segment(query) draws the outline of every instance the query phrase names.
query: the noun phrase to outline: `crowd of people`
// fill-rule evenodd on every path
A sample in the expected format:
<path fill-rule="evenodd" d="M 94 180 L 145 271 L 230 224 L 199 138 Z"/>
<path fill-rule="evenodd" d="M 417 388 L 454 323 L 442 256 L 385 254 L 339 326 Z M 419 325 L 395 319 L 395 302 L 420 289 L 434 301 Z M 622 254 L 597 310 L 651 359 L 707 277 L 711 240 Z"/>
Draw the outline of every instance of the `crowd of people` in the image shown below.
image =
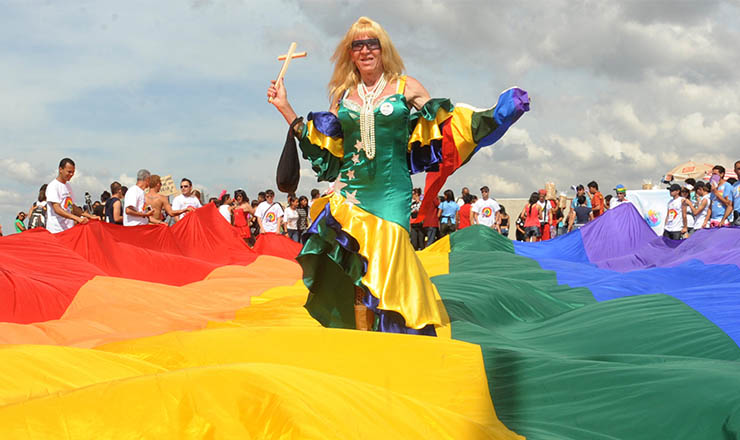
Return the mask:
<path fill-rule="evenodd" d="M 182 178 L 180 182 L 180 193 L 170 202 L 168 196 L 161 194 L 162 178 L 144 169 L 138 170 L 136 184 L 129 188 L 116 181 L 110 183 L 110 191 L 106 190 L 101 193 L 99 200 L 93 201 L 89 193 L 85 193 L 85 203 L 80 207 L 74 203 L 74 194 L 70 182 L 75 172 L 75 162 L 68 157 L 60 161 L 56 178 L 49 183 L 41 186 L 37 199 L 27 212 L 19 212 L 15 221 L 16 233 L 42 226 L 52 233 L 58 233 L 93 219 L 123 226 L 134 226 L 152 224 L 171 225 L 182 219 L 190 212 L 203 206 L 202 195 L 194 186 L 190 178 Z M 236 189 L 232 194 L 225 190 L 217 197 L 209 199 L 206 203 L 213 203 L 226 221 L 237 229 L 240 235 L 248 244 L 253 245 L 257 234 L 265 232 L 284 234 L 299 243 L 302 232 L 308 228 L 310 200 L 306 197 L 290 194 L 285 208 L 274 200 L 275 194 L 271 188 L 258 193 L 255 199 L 251 201 L 243 189 Z M 316 189 L 311 191 L 311 200 L 320 197 L 320 192 Z"/>
<path fill-rule="evenodd" d="M 201 195 L 189 178 L 181 178 L 180 193 L 170 203 L 169 198 L 161 193 L 162 178 L 144 169 L 138 171 L 136 185 L 128 188 L 115 181 L 94 202 L 89 193 L 85 193 L 85 202 L 82 207 L 75 205 L 70 180 L 76 171 L 73 159 L 65 158 L 59 164 L 57 178 L 40 187 L 38 197 L 27 212 L 19 212 L 15 220 L 16 233 L 42 226 L 54 234 L 92 219 L 125 226 L 152 224 L 171 225 L 182 219 L 186 214 L 202 206 Z M 686 179 L 683 184 L 673 183 L 668 187 L 671 197 L 667 208 L 664 236 L 676 240 L 688 238 L 695 230 L 732 225 L 740 226 L 740 182 L 733 178 L 725 180 L 725 167 L 716 165 L 708 182 Z M 576 185 L 576 194 L 568 206 L 567 201 L 548 197 L 545 189 L 533 192 L 514 222 L 515 239 L 521 241 L 544 241 L 579 229 L 608 210 L 631 201 L 626 198 L 626 187 L 618 184 L 614 189 L 615 195 L 603 195 L 596 180 L 585 185 Z M 312 202 L 321 195 L 318 189 L 311 190 L 310 198 L 289 193 L 286 206 L 276 201 L 274 190 L 260 191 L 252 201 L 242 188 L 229 193 L 225 190 L 217 197 L 210 198 L 206 203 L 213 203 L 227 222 L 237 228 L 240 235 L 251 246 L 260 232 L 284 234 L 298 243 L 310 224 L 309 210 Z M 508 237 L 510 228 L 510 217 L 505 207 L 492 198 L 488 186 L 482 186 L 479 197 L 464 186 L 458 198 L 449 188 L 435 200 L 436 215 L 424 219 L 419 213 L 423 197 L 421 187 L 412 190 L 410 236 L 414 249 L 421 250 L 448 234 L 475 224 L 485 225 Z M 740 160 L 734 164 L 735 173 L 740 173 Z"/>
<path fill-rule="evenodd" d="M 664 236 L 676 240 L 688 238 L 695 230 L 733 225 L 740 226 L 740 183 L 735 178 L 725 179 L 725 167 L 716 164 L 708 182 L 686 179 L 683 185 L 669 182 L 670 199 L 665 220 Z M 603 195 L 596 180 L 585 185 L 575 185 L 576 194 L 568 205 L 566 198 L 557 200 L 542 189 L 532 193 L 514 223 L 516 240 L 533 242 L 548 240 L 579 229 L 608 210 L 632 202 L 626 198 L 627 191 L 624 185 L 615 185 L 614 194 Z M 435 218 L 420 219 L 418 215 L 423 193 L 419 187 L 413 190 L 411 208 L 411 241 L 416 250 L 422 249 L 431 244 L 437 239 L 457 230 L 465 228 L 473 224 L 483 224 L 508 237 L 510 220 L 505 208 L 490 196 L 489 187 L 480 187 L 481 197 L 471 195 L 467 187 L 462 188 L 461 196 L 455 200 L 453 192 L 448 189 L 435 203 L 437 210 Z M 740 160 L 734 164 L 735 174 L 740 173 Z M 666 176 L 671 182 L 673 176 Z"/>

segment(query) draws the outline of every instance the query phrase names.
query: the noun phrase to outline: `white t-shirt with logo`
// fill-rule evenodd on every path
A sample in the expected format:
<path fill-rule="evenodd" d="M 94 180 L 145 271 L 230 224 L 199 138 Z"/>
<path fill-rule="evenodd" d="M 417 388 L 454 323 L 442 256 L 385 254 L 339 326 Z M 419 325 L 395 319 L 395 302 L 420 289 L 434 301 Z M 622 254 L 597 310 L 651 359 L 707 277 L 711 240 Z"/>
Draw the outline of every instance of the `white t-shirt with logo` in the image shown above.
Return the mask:
<path fill-rule="evenodd" d="M 481 197 L 472 207 L 471 211 L 477 214 L 478 223 L 489 227 L 494 226 L 496 217 L 495 215 L 500 209 L 499 204 L 491 198 L 484 200 Z"/>
<path fill-rule="evenodd" d="M 702 196 L 697 200 L 697 208 L 701 205 L 702 201 L 706 201 L 704 208 L 697 214 L 694 220 L 694 228 L 701 228 L 707 216 L 709 207 L 711 204 L 710 195 L 706 194 Z"/>
<path fill-rule="evenodd" d="M 132 226 L 145 225 L 149 223 L 149 217 L 144 217 L 129 215 L 125 212 L 127 207 L 134 207 L 138 212 L 143 212 L 146 201 L 145 193 L 139 186 L 135 185 L 128 189 L 124 199 L 123 220 L 123 226 Z"/>
<path fill-rule="evenodd" d="M 46 229 L 52 233 L 58 233 L 73 227 L 75 223 L 74 220 L 65 218 L 58 215 L 54 210 L 52 204 L 57 202 L 65 212 L 71 212 L 71 208 L 73 204 L 73 198 L 74 198 L 70 184 L 61 182 L 55 178 L 47 185 L 46 194 L 46 198 L 49 205 L 47 209 L 47 214 Z"/>
<path fill-rule="evenodd" d="M 677 197 L 669 202 L 667 208 L 667 219 L 665 227 L 665 230 L 671 232 L 680 232 L 683 227 L 683 223 L 681 207 L 682 207 L 683 200 L 681 197 Z"/>
<path fill-rule="evenodd" d="M 202 206 L 198 198 L 192 195 L 190 196 L 185 196 L 184 194 L 180 194 L 173 199 L 172 208 L 174 210 L 180 210 L 185 209 L 189 207 L 193 207 L 195 209 L 201 208 Z M 178 215 L 178 219 L 182 219 L 184 217 L 185 213 Z"/>
<path fill-rule="evenodd" d="M 266 201 L 262 201 L 258 206 L 255 212 L 255 216 L 261 220 L 263 228 L 261 232 L 278 232 L 278 219 L 284 217 L 282 206 L 278 203 L 274 202 L 273 205 Z"/>

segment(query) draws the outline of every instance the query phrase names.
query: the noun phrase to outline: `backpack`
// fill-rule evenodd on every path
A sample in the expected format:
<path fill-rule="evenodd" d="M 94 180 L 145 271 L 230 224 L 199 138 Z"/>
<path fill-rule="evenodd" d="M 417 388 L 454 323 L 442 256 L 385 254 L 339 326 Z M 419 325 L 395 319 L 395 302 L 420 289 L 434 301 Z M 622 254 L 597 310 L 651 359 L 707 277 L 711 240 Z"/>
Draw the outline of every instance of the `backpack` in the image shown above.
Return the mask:
<path fill-rule="evenodd" d="M 45 206 L 36 205 L 33 209 L 30 216 L 28 220 L 28 230 L 40 227 L 45 229 L 46 219 L 46 215 L 47 207 Z"/>

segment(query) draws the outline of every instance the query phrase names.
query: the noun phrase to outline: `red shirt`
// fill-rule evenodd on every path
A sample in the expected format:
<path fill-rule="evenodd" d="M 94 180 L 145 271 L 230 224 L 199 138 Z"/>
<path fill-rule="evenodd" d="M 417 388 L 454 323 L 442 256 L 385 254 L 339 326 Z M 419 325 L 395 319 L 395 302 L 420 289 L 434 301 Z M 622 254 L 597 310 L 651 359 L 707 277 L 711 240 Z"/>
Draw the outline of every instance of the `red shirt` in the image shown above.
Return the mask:
<path fill-rule="evenodd" d="M 472 205 L 470 204 L 463 204 L 459 211 L 458 210 L 459 216 L 459 223 L 457 226 L 457 230 L 462 229 L 470 226 L 470 216 Z"/>
<path fill-rule="evenodd" d="M 605 204 L 604 197 L 601 193 L 597 191 L 594 195 L 593 193 L 591 200 L 592 204 L 592 208 L 594 217 L 596 217 L 604 213 Z"/>
<path fill-rule="evenodd" d="M 439 198 L 435 195 L 432 201 L 434 208 L 433 215 L 425 216 L 423 223 L 423 227 L 439 227 L 439 220 L 437 216 L 437 210 L 440 203 Z"/>

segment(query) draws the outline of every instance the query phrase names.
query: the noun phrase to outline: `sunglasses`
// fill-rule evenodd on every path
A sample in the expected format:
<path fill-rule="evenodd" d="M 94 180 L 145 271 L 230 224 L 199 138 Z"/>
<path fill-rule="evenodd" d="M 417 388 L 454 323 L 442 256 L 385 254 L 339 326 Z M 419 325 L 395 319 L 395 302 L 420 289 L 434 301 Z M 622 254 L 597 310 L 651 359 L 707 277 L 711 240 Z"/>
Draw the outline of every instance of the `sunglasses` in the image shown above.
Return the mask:
<path fill-rule="evenodd" d="M 375 38 L 370 39 L 360 40 L 356 40 L 352 41 L 351 46 L 352 51 L 361 51 L 363 47 L 367 47 L 368 51 L 377 50 L 381 48 L 379 39 Z"/>
<path fill-rule="evenodd" d="M 180 188 L 188 188 L 191 186 L 187 185 L 181 185 Z"/>

